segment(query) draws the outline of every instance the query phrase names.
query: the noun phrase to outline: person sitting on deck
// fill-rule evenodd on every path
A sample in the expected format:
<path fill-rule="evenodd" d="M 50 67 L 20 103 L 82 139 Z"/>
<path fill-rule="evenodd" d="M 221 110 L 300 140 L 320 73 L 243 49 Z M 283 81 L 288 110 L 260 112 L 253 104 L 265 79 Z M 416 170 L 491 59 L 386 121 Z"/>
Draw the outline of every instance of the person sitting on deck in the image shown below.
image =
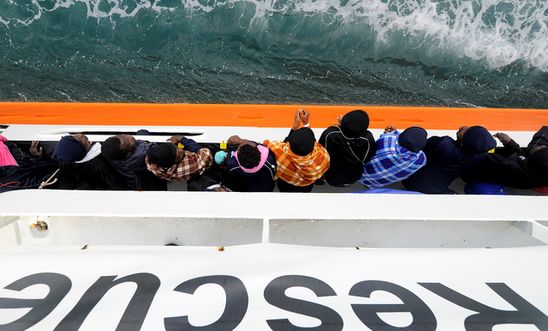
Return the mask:
<path fill-rule="evenodd" d="M 127 185 L 124 179 L 104 157 L 101 153 L 101 143 L 92 143 L 85 134 L 78 133 L 70 136 L 64 136 L 56 145 L 52 155 L 52 159 L 58 162 L 60 171 L 57 176 L 58 182 L 51 188 L 66 189 L 128 189 Z"/>
<path fill-rule="evenodd" d="M 323 146 L 316 142 L 313 131 L 309 127 L 310 114 L 302 109 L 295 111 L 294 122 L 289 134 L 283 142 L 277 142 L 265 140 L 264 145 L 268 147 L 276 156 L 277 168 L 276 174 L 278 189 L 282 192 L 311 192 L 313 188 L 314 182 L 321 178 L 328 169 L 330 164 L 330 160 L 328 152 Z"/>
<path fill-rule="evenodd" d="M 509 187 L 521 189 L 530 189 L 540 187 L 548 186 L 548 126 L 544 126 L 534 135 L 533 139 L 526 149 L 522 150 L 518 144 L 506 134 L 500 132 L 495 134 L 494 137 L 498 138 L 503 145 L 503 149 L 496 149 L 494 154 L 489 154 L 478 162 L 463 178 L 467 183 L 468 188 L 478 187 L 477 182 L 500 185 L 502 187 Z M 484 193 L 477 190 L 469 190 L 468 193 Z"/>
<path fill-rule="evenodd" d="M 147 189 L 156 190 L 166 190 L 167 186 L 166 182 L 160 180 L 148 171 L 145 162 L 145 158 L 147 150 L 155 144 L 142 140 L 137 140 L 132 136 L 128 134 L 120 134 L 106 139 L 101 146 L 101 152 L 107 160 L 109 160 L 116 170 L 126 178 L 127 184 L 130 189 L 143 190 Z"/>
<path fill-rule="evenodd" d="M 211 151 L 207 148 L 203 148 L 193 140 L 182 136 L 175 136 L 170 139 L 170 143 L 157 144 L 150 147 L 147 152 L 145 160 L 147 169 L 157 177 L 167 181 L 184 181 L 200 175 L 208 168 L 212 165 L 213 159 Z"/>
<path fill-rule="evenodd" d="M 327 128 L 322 134 L 319 140 L 320 144 L 325 147 L 329 154 L 330 158 L 330 166 L 324 177 L 326 181 L 329 185 L 340 187 L 349 186 L 358 180 L 362 173 L 364 165 L 375 155 L 376 145 L 372 133 L 368 130 L 369 122 L 368 114 L 362 110 L 354 110 L 338 118 L 338 124 Z"/>
<path fill-rule="evenodd" d="M 29 149 L 25 148 L 19 144 L 7 140 L 0 136 L 2 141 L 1 145 L 7 148 L 3 151 L 10 154 L 5 156 L 5 162 L 0 167 L 0 193 L 13 190 L 22 189 L 35 189 L 40 187 L 42 182 L 55 175 L 58 168 L 57 162 L 51 159 L 49 153 L 46 155 L 45 151 L 41 146 L 40 142 L 36 141 L 32 141 Z"/>
<path fill-rule="evenodd" d="M 424 149 L 427 159 L 427 164 L 416 172 L 411 176 L 402 182 L 407 189 L 429 194 L 455 194 L 449 187 L 454 180 L 466 174 L 476 162 L 487 155 L 487 152 L 496 147 L 496 142 L 489 132 L 483 127 L 479 126 L 465 127 L 460 128 L 457 132 L 457 141 L 448 136 L 440 137 L 436 136 L 429 138 Z"/>
<path fill-rule="evenodd" d="M 377 189 L 398 182 L 407 178 L 417 171 L 426 164 L 426 158 L 425 154 L 422 150 L 426 144 L 427 138 L 427 132 L 423 128 L 417 127 L 409 127 L 400 134 L 393 126 L 389 125 L 384 131 L 376 143 L 376 154 L 363 168 L 363 173 L 360 179 L 361 183 L 371 189 Z"/>
<path fill-rule="evenodd" d="M 277 165 L 274 153 L 265 146 L 239 137 L 235 135 L 229 138 L 227 142 L 229 146 L 237 146 L 236 150 L 229 151 L 226 160 L 229 181 L 228 185 L 231 190 L 239 192 L 272 192 L 276 186 L 275 179 Z"/>

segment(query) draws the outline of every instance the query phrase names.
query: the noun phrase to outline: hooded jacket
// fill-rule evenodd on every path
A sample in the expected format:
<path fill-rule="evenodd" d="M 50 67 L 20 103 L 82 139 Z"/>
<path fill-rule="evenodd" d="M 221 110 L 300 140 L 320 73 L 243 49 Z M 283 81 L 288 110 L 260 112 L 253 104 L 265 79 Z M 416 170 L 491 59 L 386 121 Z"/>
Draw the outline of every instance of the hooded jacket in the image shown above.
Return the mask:
<path fill-rule="evenodd" d="M 539 187 L 548 186 L 548 147 L 544 148 L 545 150 L 536 151 L 534 154 L 530 154 L 532 148 L 541 145 L 545 145 L 546 140 L 542 140 L 543 136 L 543 130 L 548 129 L 548 127 L 543 127 L 533 138 L 532 142 L 530 143 L 527 151 L 523 151 L 516 142 L 512 140 L 506 144 L 502 149 L 497 149 L 496 154 L 489 154 L 474 165 L 462 178 L 467 182 L 483 182 L 492 183 L 514 188 L 523 189 L 529 189 Z M 548 133 L 544 132 L 547 138 L 548 140 Z"/>
<path fill-rule="evenodd" d="M 229 173 L 229 186 L 231 190 L 239 192 L 272 192 L 274 189 L 276 184 L 274 179 L 276 174 L 276 161 L 274 153 L 268 149 L 268 156 L 266 160 L 259 170 L 253 173 L 249 173 L 244 171 L 236 159 L 235 151 L 229 151 L 226 163 Z"/>
<path fill-rule="evenodd" d="M 326 181 L 333 186 L 347 186 L 352 184 L 360 178 L 365 164 L 375 155 L 376 147 L 375 141 L 371 132 L 367 130 L 366 134 L 360 137 L 354 138 L 346 137 L 338 126 L 329 126 L 322 134 L 319 140 L 320 144 L 325 147 L 329 154 L 330 158 L 330 167 L 324 176 Z"/>
<path fill-rule="evenodd" d="M 407 189 L 423 193 L 432 194 L 454 193 L 448 188 L 454 180 L 462 176 L 483 158 L 487 156 L 487 151 L 495 147 L 496 143 L 491 136 L 492 141 L 488 139 L 472 140 L 467 140 L 466 150 L 456 141 L 449 136 L 439 137 L 435 136 L 428 139 L 427 143 L 424 149 L 427 159 L 427 165 L 402 182 Z"/>

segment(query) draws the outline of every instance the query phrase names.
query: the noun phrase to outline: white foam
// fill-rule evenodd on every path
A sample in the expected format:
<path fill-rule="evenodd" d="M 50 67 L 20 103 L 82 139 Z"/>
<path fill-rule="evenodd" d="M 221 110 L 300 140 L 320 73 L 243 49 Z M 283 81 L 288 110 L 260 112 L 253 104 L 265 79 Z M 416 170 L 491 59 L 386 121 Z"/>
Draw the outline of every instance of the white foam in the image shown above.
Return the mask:
<path fill-rule="evenodd" d="M 450 52 L 456 56 L 482 61 L 490 68 L 498 69 L 520 60 L 532 67 L 548 72 L 548 26 L 545 14 L 548 9 L 548 1 L 522 0 L 422 0 L 351 0 L 346 2 L 339 0 L 251 0 L 246 2 L 254 5 L 255 11 L 254 19 L 249 28 L 256 28 L 261 20 L 266 20 L 275 13 L 314 15 L 329 13 L 335 17 L 342 18 L 345 25 L 361 24 L 365 21 L 374 31 L 379 45 L 389 46 L 401 42 L 390 37 L 397 33 L 407 36 L 420 44 L 421 40 L 431 48 L 435 47 L 441 51 Z M 23 21 L 17 18 L 0 17 L 0 23 L 5 25 L 16 24 L 28 25 L 41 18 L 43 12 L 72 7 L 77 4 L 85 4 L 88 17 L 100 19 L 109 18 L 114 22 L 115 17 L 130 18 L 145 10 L 155 11 L 159 15 L 176 10 L 171 7 L 163 7 L 156 0 L 137 0 L 136 6 L 131 10 L 123 0 L 108 0 L 109 10 L 104 12 L 100 7 L 101 0 L 57 0 L 51 9 L 44 8 L 39 0 L 32 0 L 34 16 Z M 197 0 L 180 0 L 182 7 L 188 10 L 208 13 L 216 9 L 235 6 L 243 0 L 229 0 L 207 1 L 208 5 L 203 5 Z M 8 0 L 8 5 L 17 6 L 16 1 Z"/>

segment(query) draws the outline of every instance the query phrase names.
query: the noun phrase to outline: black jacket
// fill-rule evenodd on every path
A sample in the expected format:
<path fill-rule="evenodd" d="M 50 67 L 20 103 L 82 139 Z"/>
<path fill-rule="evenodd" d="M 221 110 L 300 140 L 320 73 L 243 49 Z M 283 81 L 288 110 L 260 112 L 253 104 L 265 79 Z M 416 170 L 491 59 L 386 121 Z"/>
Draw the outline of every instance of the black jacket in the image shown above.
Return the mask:
<path fill-rule="evenodd" d="M 492 183 L 519 189 L 527 189 L 544 186 L 548 186 L 548 174 L 537 174 L 529 169 L 526 154 L 515 141 L 512 140 L 501 149 L 497 149 L 495 154 L 490 154 L 483 158 L 462 177 L 467 182 L 473 182 L 475 181 Z"/>
<path fill-rule="evenodd" d="M 52 188 L 65 189 L 103 190 L 120 190 L 129 189 L 127 181 L 123 175 L 119 174 L 113 166 L 101 154 L 89 161 L 82 163 L 75 163 L 62 166 L 58 175 L 58 183 Z"/>
<path fill-rule="evenodd" d="M 228 186 L 232 191 L 243 192 L 272 192 L 275 187 L 275 183 L 274 178 L 276 173 L 277 165 L 274 153 L 269 150 L 269 154 L 265 163 L 260 170 L 252 174 L 244 172 L 234 156 L 232 151 L 229 152 L 226 162 L 229 174 Z"/>
<path fill-rule="evenodd" d="M 325 147 L 329 154 L 330 158 L 330 167 L 324 176 L 326 181 L 333 186 L 345 186 L 350 185 L 357 181 L 361 176 L 365 164 L 375 155 L 376 147 L 374 138 L 369 130 L 364 137 L 352 138 L 346 138 L 342 133 L 339 127 L 335 126 L 329 126 L 322 134 L 318 142 Z"/>
<path fill-rule="evenodd" d="M 423 193 L 432 194 L 454 193 L 448 188 L 454 180 L 464 175 L 475 163 L 480 161 L 488 153 L 472 154 L 465 153 L 457 141 L 448 136 L 441 137 L 435 136 L 428 139 L 426 145 L 423 150 L 427 158 L 427 164 L 408 178 L 402 182 L 407 189 Z"/>

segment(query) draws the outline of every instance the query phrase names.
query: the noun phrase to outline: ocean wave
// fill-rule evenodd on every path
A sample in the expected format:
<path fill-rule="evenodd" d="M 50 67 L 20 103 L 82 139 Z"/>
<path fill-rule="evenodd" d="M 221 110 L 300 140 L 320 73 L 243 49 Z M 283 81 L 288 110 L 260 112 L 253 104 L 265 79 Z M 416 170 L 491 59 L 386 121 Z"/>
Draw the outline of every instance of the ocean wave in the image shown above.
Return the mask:
<path fill-rule="evenodd" d="M 191 21 L 194 17 L 243 5 L 247 6 L 246 12 L 252 11 L 249 18 L 240 23 L 251 32 L 269 25 L 269 21 L 281 15 L 320 16 L 326 29 L 342 29 L 359 33 L 358 27 L 374 35 L 376 48 L 393 50 L 395 46 L 411 51 L 420 48 L 426 52 L 423 56 L 439 56 L 439 52 L 446 52 L 457 58 L 464 58 L 480 62 L 492 69 L 499 69 L 520 61 L 531 67 L 548 72 L 548 23 L 546 16 L 548 1 L 534 0 L 358 0 L 351 1 L 345 0 L 277 0 L 264 1 L 218 0 L 143 0 L 137 1 L 115 0 L 9 0 L 0 6 L 0 23 L 7 27 L 28 26 L 40 21 L 45 13 L 74 8 L 81 6 L 85 7 L 86 16 L 112 25 L 114 29 L 122 20 L 130 20 L 144 12 L 152 12 L 158 15 L 180 15 Z"/>

